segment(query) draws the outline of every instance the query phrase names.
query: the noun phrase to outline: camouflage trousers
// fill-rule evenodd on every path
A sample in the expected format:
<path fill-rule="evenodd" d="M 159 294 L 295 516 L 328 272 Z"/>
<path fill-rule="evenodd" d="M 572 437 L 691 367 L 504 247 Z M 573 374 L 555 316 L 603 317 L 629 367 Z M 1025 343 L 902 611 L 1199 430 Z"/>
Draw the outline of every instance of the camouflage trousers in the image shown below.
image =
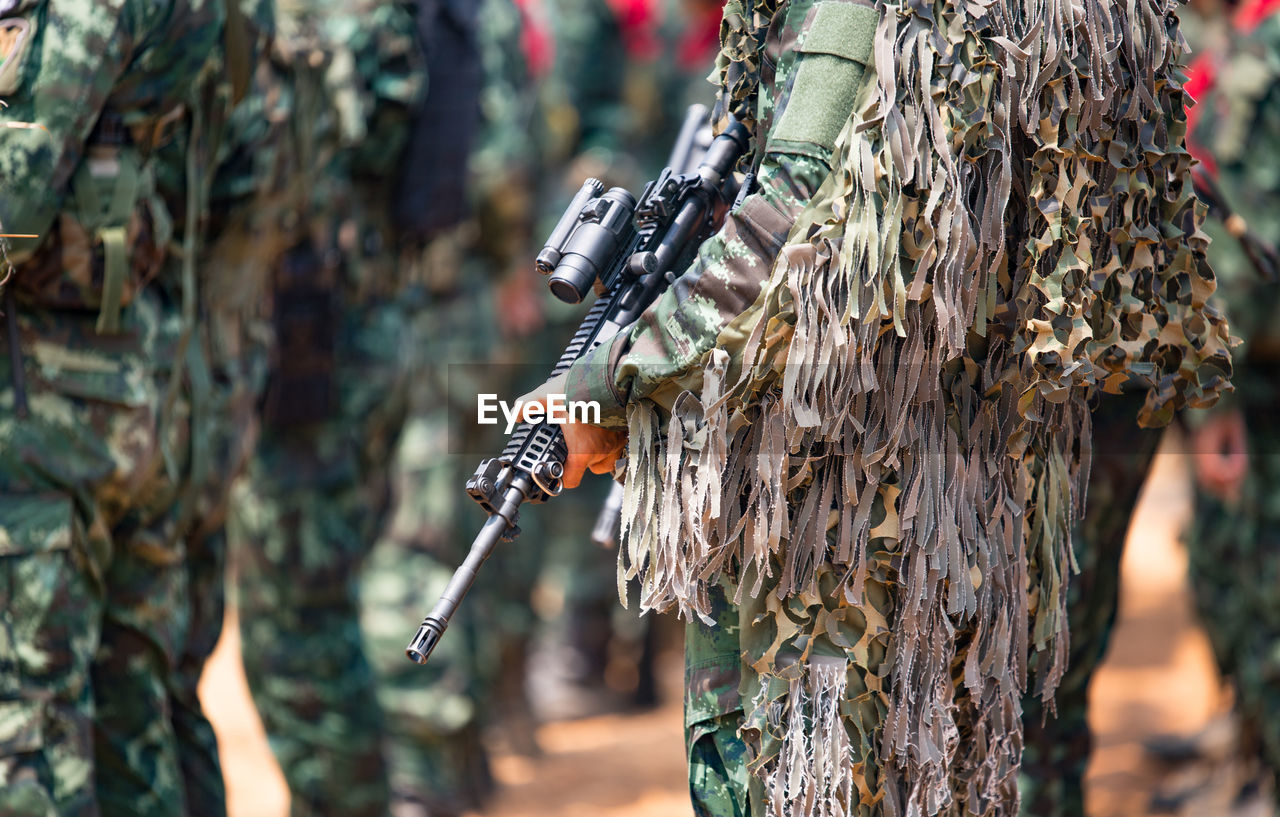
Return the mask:
<path fill-rule="evenodd" d="M 884 526 L 868 543 L 868 574 L 862 598 L 851 615 L 828 617 L 831 629 L 789 639 L 768 623 L 765 613 L 772 601 L 767 591 L 734 605 L 724 584 L 711 590 L 713 627 L 694 621 L 686 626 L 684 718 L 691 798 L 696 817 L 744 817 L 772 813 L 762 777 L 752 769 L 767 764 L 785 776 L 785 764 L 795 758 L 779 759 L 788 730 L 803 720 L 802 740 L 842 728 L 849 742 L 833 765 L 849 771 L 851 789 L 844 813 L 865 817 L 883 814 L 884 780 L 880 766 L 878 738 L 888 709 L 887 643 L 897 602 L 895 564 L 901 551 L 891 508 L 897 503 L 894 489 L 878 494 L 871 515 L 873 526 Z M 835 670 L 844 688 L 839 701 L 825 707 L 816 704 L 800 718 L 774 720 L 755 704 L 764 699 L 801 713 L 808 705 L 789 683 L 775 677 L 761 690 L 753 668 L 767 664 L 785 667 L 806 666 L 811 680 L 819 670 Z M 834 612 L 848 607 L 842 586 L 828 566 L 819 566 L 821 598 L 793 598 L 784 603 L 792 620 L 801 621 L 816 605 Z M 753 577 L 743 577 L 743 586 L 752 587 Z"/>
<path fill-rule="evenodd" d="M 1073 529 L 1073 545 L 1081 573 L 1072 578 L 1068 593 L 1068 619 L 1070 630 L 1069 664 L 1055 697 L 1056 715 L 1046 712 L 1038 697 L 1030 693 L 1023 699 L 1024 752 L 1019 786 L 1022 798 L 1022 814 L 1032 817 L 1078 817 L 1085 813 L 1082 781 L 1093 747 L 1088 722 L 1088 686 L 1106 651 L 1118 609 L 1121 563 L 1126 533 L 1160 437 L 1160 431 L 1138 428 L 1135 419 L 1145 396 L 1140 394 L 1103 395 L 1099 407 L 1093 413 L 1093 456 L 1085 514 Z"/>
<path fill-rule="evenodd" d="M 97 335 L 93 312 L 17 311 L 27 414 L 20 413 L 7 355 L 0 363 L 0 561 L 3 620 L 0 668 L 0 813 L 7 815 L 223 815 L 225 800 L 214 734 L 200 707 L 195 685 L 221 628 L 222 550 L 202 518 L 211 495 L 194 492 L 190 467 L 206 444 L 207 418 L 220 410 L 212 398 L 196 413 L 182 389 L 166 402 L 179 333 L 178 313 L 149 289 L 124 309 L 119 334 Z M 185 382 L 196 383 L 207 370 L 196 342 L 182 367 Z"/>
<path fill-rule="evenodd" d="M 717 625 L 710 628 L 696 621 L 686 625 L 684 723 L 691 797 L 696 817 L 747 817 L 751 812 L 747 797 L 750 777 L 747 767 L 752 755 L 737 733 L 745 716 L 739 690 L 741 675 L 740 618 L 721 587 L 712 592 L 712 616 Z"/>
<path fill-rule="evenodd" d="M 1199 619 L 1208 633 L 1218 667 L 1231 684 L 1247 750 L 1253 752 L 1274 777 L 1274 790 L 1280 798 L 1280 431 L 1276 429 L 1277 405 L 1245 406 L 1250 455 L 1248 472 L 1238 503 L 1229 504 L 1196 487 L 1193 519 L 1185 538 L 1190 558 L 1189 573 Z"/>
<path fill-rule="evenodd" d="M 247 475 L 235 488 L 230 526 L 234 550 L 244 667 L 253 698 L 292 795 L 292 815 L 384 815 L 388 812 L 389 792 L 382 742 L 385 724 L 360 628 L 360 571 L 384 524 L 389 503 L 388 482 L 391 458 L 405 413 L 405 308 L 396 302 L 345 311 L 340 321 L 331 372 L 337 403 L 330 417 L 316 422 L 280 427 L 266 421 Z"/>

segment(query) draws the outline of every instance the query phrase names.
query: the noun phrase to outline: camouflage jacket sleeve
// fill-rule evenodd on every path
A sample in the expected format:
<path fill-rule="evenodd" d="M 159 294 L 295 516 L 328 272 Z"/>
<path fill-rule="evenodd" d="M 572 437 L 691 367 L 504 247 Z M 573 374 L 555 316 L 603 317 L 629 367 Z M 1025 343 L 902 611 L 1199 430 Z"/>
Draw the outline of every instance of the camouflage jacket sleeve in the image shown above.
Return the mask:
<path fill-rule="evenodd" d="M 167 112 L 178 109 L 221 37 L 222 5 L 214 0 L 163 2 L 72 0 L 59 3 L 0 0 L 0 22 L 7 30 L 19 32 L 0 54 L 0 139 L 0 174 L 5 190 L 0 199 L 0 225 L 6 233 L 46 235 L 66 195 L 73 174 L 84 156 L 85 146 L 105 107 L 114 109 L 134 136 L 158 133 Z M 39 246 L 39 239 L 14 239 L 10 251 L 11 260 L 21 261 Z"/>
<path fill-rule="evenodd" d="M 571 366 L 566 389 L 572 398 L 598 401 L 604 426 L 621 425 L 627 402 L 648 398 L 668 410 L 680 393 L 700 391 L 704 356 L 714 348 L 724 349 L 732 361 L 746 342 L 746 332 L 734 331 L 742 322 L 734 320 L 751 309 L 796 221 L 830 173 L 830 145 L 779 137 L 789 104 L 799 106 L 792 88 L 798 71 L 797 42 L 803 43 L 816 5 L 810 0 L 798 0 L 787 5 L 780 25 L 771 30 L 764 59 L 773 70 L 772 82 L 762 81 L 757 109 L 759 118 L 757 150 L 763 150 L 756 190 L 731 212 L 719 232 L 702 245 L 694 263 L 634 326 Z M 836 117 L 842 125 L 849 109 Z M 835 60 L 846 57 L 823 54 Z"/>

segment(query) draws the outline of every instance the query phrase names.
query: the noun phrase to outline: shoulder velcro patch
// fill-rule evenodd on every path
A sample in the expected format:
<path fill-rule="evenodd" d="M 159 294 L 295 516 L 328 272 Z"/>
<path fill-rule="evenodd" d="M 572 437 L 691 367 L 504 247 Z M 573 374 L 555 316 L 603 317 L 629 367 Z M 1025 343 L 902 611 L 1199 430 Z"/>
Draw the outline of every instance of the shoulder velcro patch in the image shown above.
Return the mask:
<path fill-rule="evenodd" d="M 873 7 L 844 2 L 821 2 L 815 5 L 812 24 L 798 47 L 799 52 L 828 54 L 842 57 L 866 65 L 871 57 L 874 35 L 879 19 L 879 12 Z"/>
<path fill-rule="evenodd" d="M 828 162 L 837 137 L 853 110 L 861 80 L 872 57 L 874 35 L 879 19 L 879 11 L 873 7 L 843 0 L 827 0 L 814 5 L 808 14 L 797 48 L 799 55 L 796 72 L 782 114 L 769 137 L 769 149 L 812 154 Z"/>

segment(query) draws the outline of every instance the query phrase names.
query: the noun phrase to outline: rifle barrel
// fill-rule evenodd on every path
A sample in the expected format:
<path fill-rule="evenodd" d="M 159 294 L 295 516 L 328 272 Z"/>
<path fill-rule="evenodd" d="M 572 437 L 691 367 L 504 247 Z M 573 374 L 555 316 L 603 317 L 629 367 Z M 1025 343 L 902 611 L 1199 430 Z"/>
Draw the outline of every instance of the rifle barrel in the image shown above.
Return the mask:
<path fill-rule="evenodd" d="M 511 526 L 509 519 L 514 519 L 516 512 L 525 499 L 528 489 L 526 476 L 520 475 L 506 491 L 502 508 L 487 519 L 474 541 L 464 561 L 455 571 L 432 611 L 425 617 L 415 636 L 406 649 L 406 655 L 417 664 L 424 664 L 439 641 L 462 600 L 473 585 L 480 568 Z"/>

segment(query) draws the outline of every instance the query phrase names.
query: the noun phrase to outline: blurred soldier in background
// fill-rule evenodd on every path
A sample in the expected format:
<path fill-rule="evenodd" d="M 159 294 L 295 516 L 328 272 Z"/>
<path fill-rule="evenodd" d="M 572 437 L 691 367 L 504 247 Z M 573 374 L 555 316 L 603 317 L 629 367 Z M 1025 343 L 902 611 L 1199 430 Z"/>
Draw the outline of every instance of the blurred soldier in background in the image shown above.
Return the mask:
<path fill-rule="evenodd" d="M 13 2 L 0 4 L 0 97 L 7 103 L 0 121 L 0 232 L 36 235 L 3 243 L 7 340 L 3 400 L 0 528 L 11 643 L 1 682 L 7 692 L 0 741 L 0 812 L 9 815 L 165 815 L 226 813 L 215 739 L 196 696 L 196 683 L 221 628 L 222 556 L 216 530 L 230 462 L 213 461 L 230 448 L 232 397 L 239 350 L 216 344 L 215 314 L 226 314 L 202 241 L 215 167 L 233 103 L 245 94 L 253 62 L 270 32 L 270 8 L 264 3 L 147 6 Z M 216 207 L 225 214 L 243 198 L 220 189 Z"/>
<path fill-rule="evenodd" d="M 1183 413 L 1197 477 L 1195 511 L 1188 539 L 1190 581 L 1221 670 L 1237 690 L 1238 713 L 1250 736 L 1253 776 L 1244 782 L 1256 783 L 1258 756 L 1273 770 L 1280 761 L 1276 735 L 1266 737 L 1268 719 L 1277 717 L 1274 691 L 1280 677 L 1274 657 L 1280 633 L 1277 562 L 1268 531 L 1277 529 L 1266 497 L 1277 450 L 1267 435 L 1268 423 L 1244 423 L 1247 411 L 1272 412 L 1276 409 L 1266 336 L 1279 294 L 1265 253 L 1248 252 L 1258 240 L 1271 245 L 1280 237 L 1280 222 L 1272 212 L 1280 186 L 1280 177 L 1248 160 L 1280 141 L 1280 31 L 1274 18 L 1276 3 L 1250 2 L 1228 8 L 1198 2 L 1186 25 L 1198 57 L 1191 67 L 1187 89 L 1198 102 L 1188 113 L 1188 146 L 1200 161 L 1201 194 L 1209 200 L 1211 217 L 1203 229 L 1213 239 L 1208 254 L 1218 279 L 1220 302 L 1231 318 L 1232 334 L 1249 340 L 1261 331 L 1263 340 L 1233 350 L 1236 391 L 1211 411 Z M 1140 392 L 1105 400 L 1094 413 L 1094 446 L 1087 507 L 1074 540 L 1081 571 L 1069 593 L 1071 661 L 1055 700 L 1056 718 L 1030 696 L 1023 702 L 1027 749 L 1023 772 L 1023 814 L 1041 817 L 1084 813 L 1083 779 L 1093 744 L 1087 721 L 1088 686 L 1105 653 L 1118 609 L 1121 560 L 1125 536 L 1159 436 L 1133 425 L 1123 403 L 1141 400 Z M 1190 740 L 1160 740 L 1152 747 L 1159 755 L 1184 759 L 1221 751 L 1219 729 Z M 1155 804 L 1163 809 L 1186 807 L 1202 812 L 1193 795 L 1221 782 L 1198 777 L 1193 785 L 1158 793 Z M 1254 497 L 1245 502 L 1240 491 L 1247 476 Z M 1234 781 L 1247 800 L 1252 789 Z"/>
<path fill-rule="evenodd" d="M 397 814 L 452 815 L 479 808 L 494 788 L 481 728 L 503 720 L 508 746 L 532 752 L 532 729 L 523 704 L 524 650 L 532 620 L 528 604 L 538 558 L 535 548 L 509 549 L 475 592 L 482 600 L 457 618 L 461 637 L 441 647 L 426 667 L 417 667 L 404 657 L 407 638 L 430 600 L 443 589 L 470 540 L 473 509 L 461 491 L 482 450 L 493 445 L 493 430 L 475 425 L 475 394 L 498 389 L 495 380 L 511 372 L 494 364 L 521 360 L 525 338 L 541 319 L 529 247 L 534 202 L 531 189 L 537 156 L 530 50 L 540 33 L 510 0 L 459 4 L 454 16 L 428 40 L 431 87 L 426 110 L 435 113 L 434 145 L 448 145 L 459 187 L 443 200 L 427 188 L 404 192 L 420 200 L 421 210 L 458 207 L 447 228 L 407 262 L 421 291 L 422 308 L 414 320 L 411 413 L 397 455 L 396 509 L 387 533 L 372 553 L 362 578 L 362 619 L 387 721 L 385 739 Z M 460 138 L 455 108 L 468 99 L 479 111 L 477 138 Z M 470 56 L 458 52 L 467 42 L 474 51 Z M 436 97 L 437 89 L 452 90 L 452 96 Z"/>
<path fill-rule="evenodd" d="M 1194 513 L 1185 538 L 1190 558 L 1189 575 L 1199 617 L 1209 636 L 1218 668 L 1232 689 L 1238 732 L 1235 755 L 1224 774 L 1209 777 L 1208 784 L 1229 786 L 1234 814 L 1259 814 L 1280 807 L 1280 427 L 1280 330 L 1275 319 L 1280 312 L 1280 263 L 1275 249 L 1280 240 L 1280 170 L 1274 158 L 1280 147 L 1280 4 L 1271 0 L 1245 0 L 1206 22 L 1204 55 L 1193 64 L 1188 83 L 1199 102 L 1190 114 L 1188 144 L 1202 164 L 1199 170 L 1214 219 L 1206 225 L 1220 296 L 1232 321 L 1232 332 L 1245 342 L 1233 350 L 1236 390 L 1219 408 L 1186 416 L 1194 479 Z M 1203 813 L 1203 778 L 1164 794 L 1188 813 Z M 1207 734 L 1182 746 L 1183 755 L 1213 760 L 1212 739 Z M 1164 754 L 1177 754 L 1165 743 Z"/>
<path fill-rule="evenodd" d="M 398 254 L 414 239 L 397 228 L 392 202 L 413 118 L 425 91 L 425 64 L 414 14 L 404 3 L 281 3 L 266 115 L 278 128 L 273 173 L 265 182 L 279 187 L 289 202 L 281 214 L 284 251 L 273 258 L 272 363 L 263 410 L 262 433 L 247 479 L 238 486 L 233 515 L 244 665 L 253 696 L 291 792 L 293 814 L 385 815 L 390 792 L 382 746 L 383 720 L 359 628 L 359 569 L 384 524 L 390 460 L 405 412 L 408 331 L 413 296 Z"/>

